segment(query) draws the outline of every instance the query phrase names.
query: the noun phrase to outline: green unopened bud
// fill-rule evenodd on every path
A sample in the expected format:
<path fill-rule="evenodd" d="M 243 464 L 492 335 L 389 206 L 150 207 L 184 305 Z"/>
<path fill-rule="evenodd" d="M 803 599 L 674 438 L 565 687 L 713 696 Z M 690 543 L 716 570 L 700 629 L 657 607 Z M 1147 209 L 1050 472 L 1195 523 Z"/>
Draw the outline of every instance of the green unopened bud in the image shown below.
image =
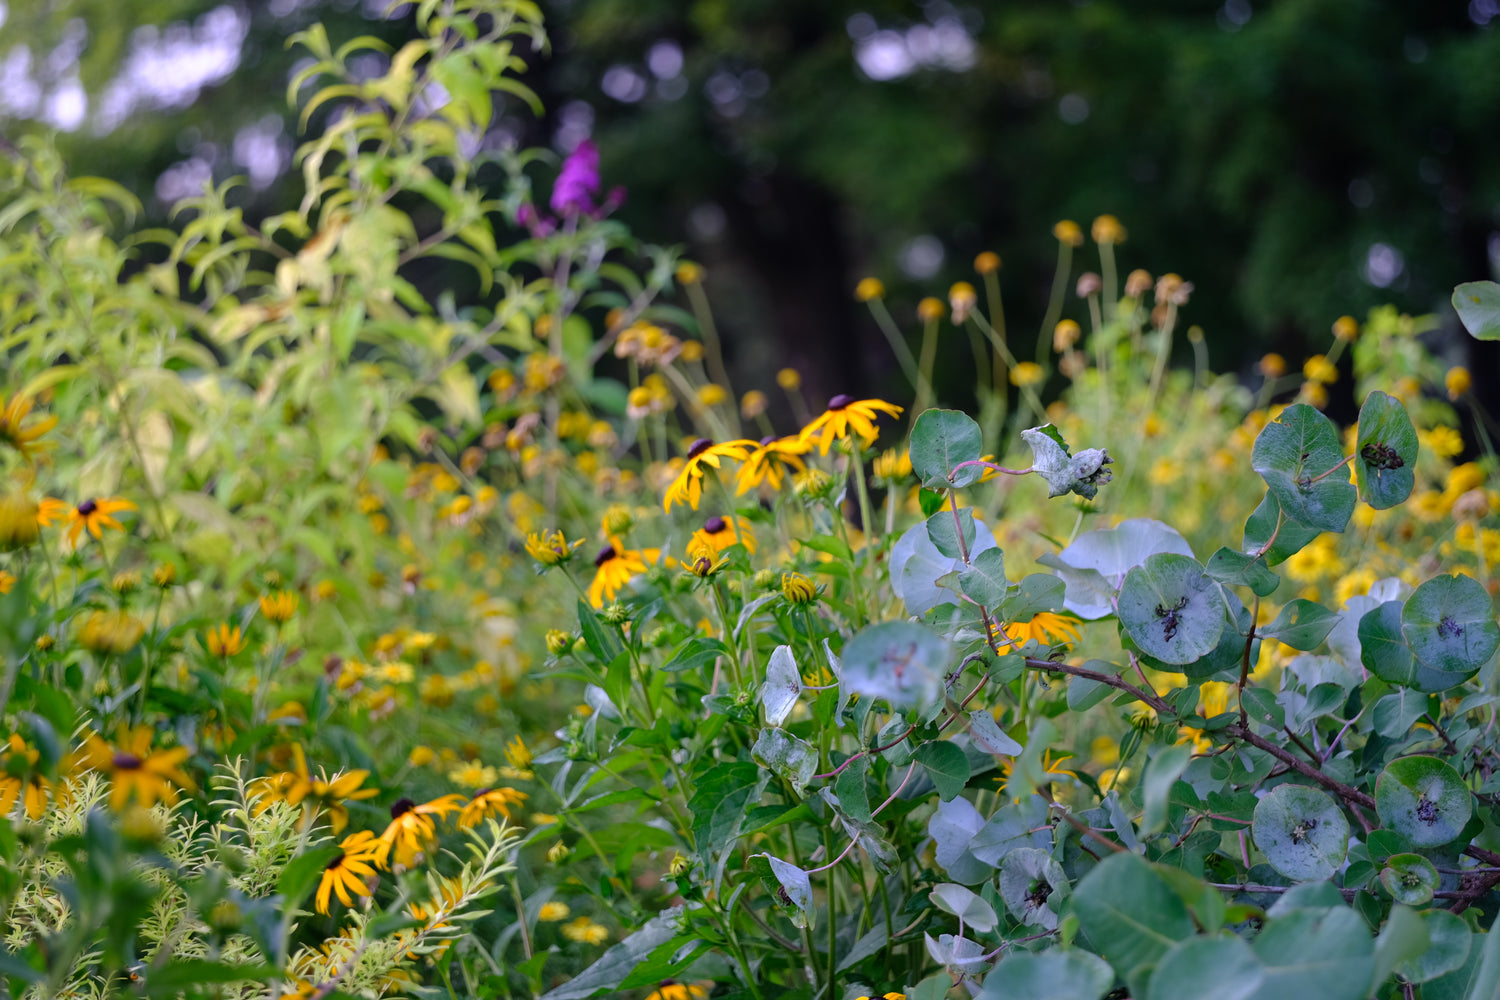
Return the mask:
<path fill-rule="evenodd" d="M 601 614 L 602 619 L 608 624 L 615 626 L 622 625 L 629 620 L 629 613 L 627 608 L 617 601 L 605 607 Z"/>
<path fill-rule="evenodd" d="M 761 569 L 756 572 L 753 578 L 753 585 L 758 590 L 768 590 L 774 588 L 777 584 L 777 575 L 773 570 L 767 569 Z"/>
<path fill-rule="evenodd" d="M 545 636 L 546 648 L 551 655 L 559 657 L 563 655 L 573 646 L 574 638 L 569 633 L 558 630 L 549 630 Z"/>

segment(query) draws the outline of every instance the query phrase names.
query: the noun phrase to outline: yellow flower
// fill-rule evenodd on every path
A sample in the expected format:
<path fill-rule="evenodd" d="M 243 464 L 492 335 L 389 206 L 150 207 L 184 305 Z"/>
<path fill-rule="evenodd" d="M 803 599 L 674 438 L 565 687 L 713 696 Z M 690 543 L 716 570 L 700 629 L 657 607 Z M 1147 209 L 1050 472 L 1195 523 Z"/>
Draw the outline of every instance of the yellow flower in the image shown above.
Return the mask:
<path fill-rule="evenodd" d="M 1329 397 L 1326 386 L 1320 382 L 1310 381 L 1303 384 L 1301 394 L 1303 400 L 1318 409 L 1322 409 L 1327 406 Z"/>
<path fill-rule="evenodd" d="M 239 626 L 232 627 L 226 622 L 222 622 L 210 628 L 206 634 L 205 645 L 208 652 L 214 656 L 224 658 L 235 656 L 243 650 L 246 644 Z"/>
<path fill-rule="evenodd" d="M 973 265 L 976 272 L 982 275 L 992 274 L 1000 270 L 1002 263 L 1000 256 L 992 251 L 985 251 L 978 254 L 975 259 Z"/>
<path fill-rule="evenodd" d="M 1061 220 L 1054 225 L 1052 232 L 1055 238 L 1063 245 L 1076 248 L 1083 245 L 1084 239 L 1080 226 L 1072 220 Z"/>
<path fill-rule="evenodd" d="M 1282 355 L 1273 352 L 1265 355 L 1259 360 L 1259 369 L 1264 376 L 1269 379 L 1275 379 L 1285 374 L 1287 367 L 1286 362 Z"/>
<path fill-rule="evenodd" d="M 712 561 L 729 548 L 741 543 L 751 555 L 756 551 L 756 541 L 748 520 L 735 516 L 728 518 L 715 516 L 707 519 L 703 527 L 694 532 L 686 546 L 687 555 L 694 560 L 705 558 Z"/>
<path fill-rule="evenodd" d="M 1100 790 L 1106 793 L 1117 788 L 1124 783 L 1128 781 L 1132 773 L 1131 768 L 1126 767 L 1122 768 L 1108 768 L 1100 776 L 1098 783 Z"/>
<path fill-rule="evenodd" d="M 340 845 L 341 852 L 328 862 L 322 875 L 316 897 L 316 910 L 326 916 L 330 911 L 330 895 L 336 892 L 341 903 L 348 908 L 354 904 L 353 896 L 367 897 L 372 894 L 367 880 L 378 877 L 371 865 L 377 858 L 378 844 L 370 831 L 360 831 L 344 839 Z"/>
<path fill-rule="evenodd" d="M 781 589 L 783 598 L 793 605 L 805 605 L 810 604 L 817 599 L 817 586 L 810 578 L 798 573 L 783 573 L 781 580 Z"/>
<path fill-rule="evenodd" d="M 873 473 L 876 480 L 890 484 L 903 480 L 912 474 L 912 467 L 909 452 L 906 448 L 886 450 L 873 461 Z"/>
<path fill-rule="evenodd" d="M 606 601 L 612 601 L 621 589 L 625 587 L 633 577 L 646 571 L 645 550 L 622 550 L 612 542 L 604 547 L 595 560 L 596 574 L 588 589 L 589 599 L 595 608 L 602 608 Z"/>
<path fill-rule="evenodd" d="M 1045 379 L 1045 372 L 1041 365 L 1032 361 L 1022 361 L 1010 370 L 1009 376 L 1011 383 L 1019 387 L 1027 387 L 1037 385 Z"/>
<path fill-rule="evenodd" d="M 906 1000 L 906 995 L 899 992 L 889 992 L 875 997 L 868 996 L 856 998 L 856 1000 Z"/>
<path fill-rule="evenodd" d="M 750 390 L 743 395 L 740 402 L 740 410 L 742 418 L 746 420 L 753 420 L 761 416 L 767 411 L 769 400 L 765 393 L 759 390 Z"/>
<path fill-rule="evenodd" d="M 702 482 L 705 475 L 705 466 L 717 470 L 725 458 L 743 462 L 757 446 L 755 442 L 745 439 L 737 439 L 717 444 L 704 437 L 693 442 L 688 451 L 682 469 L 666 491 L 663 504 L 664 511 L 670 512 L 673 503 L 686 503 L 694 510 L 698 509 L 702 493 Z"/>
<path fill-rule="evenodd" d="M 1462 435 L 1455 429 L 1447 426 L 1438 426 L 1426 431 L 1419 432 L 1420 445 L 1442 458 L 1450 458 L 1462 453 L 1464 445 Z"/>
<path fill-rule="evenodd" d="M 1367 594 L 1370 588 L 1378 579 L 1377 574 L 1367 567 L 1360 567 L 1339 578 L 1335 586 L 1335 603 L 1341 607 L 1345 605 L 1352 597 Z"/>
<path fill-rule="evenodd" d="M 724 387 L 715 383 L 708 383 L 697 389 L 697 400 L 703 407 L 711 407 L 720 405 L 727 401 L 729 397 Z"/>
<path fill-rule="evenodd" d="M 69 515 L 70 525 L 66 535 L 70 543 L 75 547 L 80 534 L 86 529 L 90 535 L 97 540 L 102 540 L 102 528 L 108 528 L 123 531 L 123 525 L 112 516 L 114 513 L 138 509 L 133 502 L 120 498 L 96 498 L 84 500 L 73 509 Z"/>
<path fill-rule="evenodd" d="M 490 787 L 499 777 L 496 767 L 485 765 L 478 761 L 468 761 L 450 770 L 448 774 L 449 780 L 462 787 L 478 789 Z"/>
<path fill-rule="evenodd" d="M 1091 236 L 1096 244 L 1116 244 L 1125 242 L 1127 237 L 1126 229 L 1114 215 L 1105 214 L 1097 217 L 1093 222 L 1091 228 Z"/>
<path fill-rule="evenodd" d="M 44 447 L 37 440 L 50 431 L 58 422 L 57 416 L 47 416 L 28 421 L 34 402 L 30 396 L 15 394 L 8 403 L 0 395 L 0 442 L 7 444 L 21 454 L 22 458 L 30 462 L 34 453 Z"/>
<path fill-rule="evenodd" d="M 262 615 L 268 620 L 276 624 L 284 624 L 295 614 L 300 602 L 298 595 L 294 592 L 286 590 L 280 590 L 273 593 L 262 596 L 259 601 L 259 605 Z"/>
<path fill-rule="evenodd" d="M 1322 534 L 1287 559 L 1283 564 L 1289 577 L 1297 583 L 1313 583 L 1325 577 L 1335 576 L 1343 572 L 1343 564 L 1336 550 L 1336 544 L 1330 535 Z"/>
<path fill-rule="evenodd" d="M 374 860 L 379 867 L 388 867 L 394 854 L 394 864 L 409 868 L 420 856 L 425 855 L 437 837 L 434 816 L 441 819 L 451 812 L 461 811 L 465 803 L 462 795 L 451 794 L 420 805 L 409 798 L 399 799 L 390 809 L 392 820 L 377 842 Z"/>
<path fill-rule="evenodd" d="M 780 437 L 768 436 L 747 456 L 736 474 L 737 495 L 741 495 L 765 483 L 773 490 L 779 490 L 788 471 L 799 473 L 807 468 L 801 457 L 811 450 L 811 444 L 799 437 Z"/>
<path fill-rule="evenodd" d="M 779 370 L 775 377 L 778 386 L 789 392 L 800 389 L 802 382 L 800 374 L 796 369 L 788 367 Z"/>
<path fill-rule="evenodd" d="M 698 264 L 687 261 L 678 262 L 675 272 L 676 281 L 683 285 L 695 285 L 702 281 L 704 274 L 704 269 Z"/>
<path fill-rule="evenodd" d="M 1338 377 L 1337 366 L 1330 362 L 1325 355 L 1319 354 L 1308 358 L 1303 367 L 1304 375 L 1309 381 L 1326 385 L 1336 384 Z"/>
<path fill-rule="evenodd" d="M 929 296 L 920 300 L 916 309 L 918 319 L 925 323 L 932 323 L 941 320 L 947 309 L 939 298 Z"/>
<path fill-rule="evenodd" d="M 880 411 L 899 418 L 904 408 L 877 399 L 855 400 L 850 395 L 840 394 L 831 399 L 825 412 L 816 418 L 801 431 L 799 437 L 804 441 L 817 443 L 821 454 L 826 455 L 833 441 L 847 439 L 852 431 L 860 436 L 863 447 L 869 447 L 879 435 L 876 421 Z"/>
<path fill-rule="evenodd" d="M 521 736 L 517 735 L 505 746 L 504 753 L 505 758 L 511 767 L 520 772 L 524 772 L 530 769 L 533 759 L 533 755 Z"/>
<path fill-rule="evenodd" d="M 1336 320 L 1332 327 L 1333 334 L 1338 341 L 1351 342 L 1357 338 L 1359 331 L 1359 326 L 1356 320 L 1351 316 L 1345 315 Z"/>
<path fill-rule="evenodd" d="M 704 1000 L 708 995 L 708 990 L 699 985 L 682 983 L 671 980 L 664 980 L 659 984 L 658 988 L 648 995 L 645 1000 Z"/>
<path fill-rule="evenodd" d="M 952 312 L 952 320 L 954 324 L 963 324 L 977 304 L 978 300 L 977 292 L 969 282 L 956 282 L 949 289 L 949 302 Z"/>
<path fill-rule="evenodd" d="M 40 756 L 39 751 L 29 746 L 19 734 L 12 734 L 5 745 L 7 749 L 0 756 L 0 817 L 8 816 L 19 799 L 27 818 L 39 820 L 46 812 L 47 799 L 52 790 L 52 783 L 36 769 Z"/>
<path fill-rule="evenodd" d="M 345 802 L 365 800 L 378 794 L 377 789 L 360 787 L 369 775 L 369 770 L 358 769 L 340 773 L 331 778 L 324 776 L 315 779 L 311 776 L 300 743 L 292 745 L 294 770 L 282 776 L 282 797 L 291 806 L 302 805 L 306 813 L 326 813 L 333 833 L 337 836 L 347 825 L 349 816 Z"/>
<path fill-rule="evenodd" d="M 499 813 L 508 821 L 511 817 L 511 806 L 518 807 L 528 799 L 527 793 L 504 787 L 496 787 L 477 792 L 469 802 L 464 805 L 458 820 L 458 828 L 467 830 L 475 827 L 487 816 L 493 813 Z"/>
<path fill-rule="evenodd" d="M 549 862 L 553 864 L 557 864 L 564 860 L 572 853 L 570 848 L 560 840 L 549 848 L 546 856 Z"/>
<path fill-rule="evenodd" d="M 35 543 L 39 535 L 40 526 L 38 522 L 39 504 L 24 492 L 12 492 L 0 498 L 0 551 L 9 551 L 30 546 Z"/>
<path fill-rule="evenodd" d="M 538 911 L 537 918 L 543 922 L 559 922 L 567 918 L 571 912 L 567 904 L 561 902 L 549 901 L 541 906 Z"/>
<path fill-rule="evenodd" d="M 423 745 L 418 745 L 411 750 L 408 756 L 408 761 L 412 766 L 417 767 L 429 765 L 437 759 L 437 755 L 430 747 Z"/>
<path fill-rule="evenodd" d="M 561 931 L 564 936 L 571 941 L 591 945 L 599 945 L 609 939 L 608 930 L 602 925 L 594 922 L 586 916 L 582 916 L 562 926 Z"/>
<path fill-rule="evenodd" d="M 549 534 L 530 533 L 526 538 L 525 547 L 531 557 L 544 566 L 555 566 L 567 560 L 575 548 L 584 543 L 582 539 L 571 542 L 567 541 L 561 531 L 556 531 Z"/>
<path fill-rule="evenodd" d="M 85 765 L 109 776 L 111 780 L 111 808 L 118 812 L 133 798 L 141 808 L 150 808 L 159 800 L 171 805 L 178 801 L 178 788 L 191 792 L 196 790 L 196 785 L 180 768 L 190 754 L 185 747 L 152 752 L 151 747 L 154 729 L 146 725 L 131 729 L 121 729 L 116 746 L 109 745 L 96 734 L 90 734 L 81 751 L 81 760 Z"/>
<path fill-rule="evenodd" d="M 995 638 L 1002 632 L 1014 646 L 1019 647 L 1033 640 L 1043 645 L 1079 642 L 1081 634 L 1078 620 L 1072 617 L 1049 612 L 1038 612 L 1025 622 L 1015 622 L 1005 625 L 1003 630 L 997 630 Z"/>
<path fill-rule="evenodd" d="M 18 579 L 11 573 L 4 570 L 0 570 L 0 595 L 9 594 L 13 588 Z"/>
<path fill-rule="evenodd" d="M 1472 382 L 1471 374 L 1467 368 L 1462 366 L 1455 366 L 1446 372 L 1444 382 L 1450 400 L 1456 401 L 1470 389 Z"/>
<path fill-rule="evenodd" d="M 81 644 L 92 652 L 122 654 L 132 648 L 144 634 L 145 627 L 141 621 L 123 611 L 96 611 L 91 613 L 80 628 L 78 637 Z"/>
<path fill-rule="evenodd" d="M 1075 320 L 1065 319 L 1058 322 L 1054 329 L 1053 340 L 1053 348 L 1055 352 L 1063 353 L 1075 346 L 1081 338 L 1081 328 Z"/>
<path fill-rule="evenodd" d="M 877 278 L 867 277 L 858 282 L 855 291 L 855 296 L 858 301 L 865 302 L 883 298 L 885 293 L 884 285 Z"/>

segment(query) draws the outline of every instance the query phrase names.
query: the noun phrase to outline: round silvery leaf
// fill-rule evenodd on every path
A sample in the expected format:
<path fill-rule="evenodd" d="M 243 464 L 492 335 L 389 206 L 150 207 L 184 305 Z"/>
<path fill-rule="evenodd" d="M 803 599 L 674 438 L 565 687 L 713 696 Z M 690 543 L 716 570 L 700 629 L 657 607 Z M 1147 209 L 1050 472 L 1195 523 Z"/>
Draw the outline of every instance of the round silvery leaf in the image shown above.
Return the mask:
<path fill-rule="evenodd" d="M 1432 900 L 1439 883 L 1439 874 L 1431 862 L 1421 855 L 1412 853 L 1394 854 L 1387 859 L 1379 875 L 1381 883 L 1396 901 L 1411 906 L 1423 906 Z"/>
<path fill-rule="evenodd" d="M 889 622 L 869 627 L 856 634 L 842 650 L 843 684 L 861 697 L 886 700 L 894 709 L 911 709 L 919 712 L 942 701 L 944 690 L 944 678 L 949 658 L 949 645 L 945 640 L 926 627 L 911 622 Z"/>
<path fill-rule="evenodd" d="M 1069 885 L 1065 872 L 1049 853 L 1033 848 L 1013 849 L 1001 859 L 999 890 L 1007 908 L 1015 918 L 1030 926 L 1038 926 L 1048 930 L 1055 929 L 1058 924 L 1057 906 L 1069 893 Z"/>
<path fill-rule="evenodd" d="M 1127 573 L 1118 600 L 1118 615 L 1123 628 L 1144 652 L 1162 662 L 1177 665 L 1193 663 L 1212 652 L 1218 644 L 1224 631 L 1226 616 L 1221 590 L 1192 557 L 1171 553 L 1157 553 Z"/>
<path fill-rule="evenodd" d="M 1420 585 L 1403 606 L 1401 617 L 1402 631 L 1414 655 L 1432 670 L 1460 676 L 1460 681 L 1477 672 L 1500 647 L 1500 626 L 1496 625 L 1491 599 L 1481 583 L 1467 576 L 1453 575 L 1433 578 Z"/>
<path fill-rule="evenodd" d="M 1279 786 L 1260 799 L 1254 811 L 1252 830 L 1255 842 L 1272 866 L 1283 875 L 1297 881 L 1314 881 L 1330 878 L 1341 866 L 1346 856 L 1349 833 L 1348 822 L 1338 804 L 1326 793 L 1304 786 L 1285 784 Z"/>
<path fill-rule="evenodd" d="M 1448 844 L 1460 835 L 1473 814 L 1472 796 L 1462 777 L 1452 766 L 1437 758 L 1428 756 L 1414 756 L 1391 761 L 1377 780 L 1375 797 L 1377 811 L 1383 824 L 1406 838 L 1416 848 L 1428 848 Z"/>

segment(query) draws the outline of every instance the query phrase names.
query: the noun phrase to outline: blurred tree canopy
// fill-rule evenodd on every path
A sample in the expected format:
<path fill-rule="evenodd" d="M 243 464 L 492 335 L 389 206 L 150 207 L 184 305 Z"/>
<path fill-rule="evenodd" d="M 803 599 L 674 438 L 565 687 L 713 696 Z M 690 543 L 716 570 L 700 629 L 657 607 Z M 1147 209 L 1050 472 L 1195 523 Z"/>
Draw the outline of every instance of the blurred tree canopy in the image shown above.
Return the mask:
<path fill-rule="evenodd" d="M 1490 275 L 1500 254 L 1500 145 L 1492 142 L 1500 93 L 1500 3 L 1382 3 L 1375 0 L 1113 0 L 917 3 L 879 0 L 560 0 L 547 5 L 553 52 L 534 54 L 532 80 L 548 105 L 544 120 L 515 105 L 495 128 L 506 141 L 564 145 L 591 132 L 603 148 L 606 183 L 629 187 L 624 217 L 644 240 L 684 243 L 704 263 L 744 385 L 764 384 L 783 359 L 798 364 L 818 390 L 882 389 L 895 377 L 893 360 L 850 290 L 867 273 L 885 280 L 896 317 L 909 323 L 917 298 L 969 277 L 975 252 L 998 250 L 1012 329 L 1037 329 L 1055 262 L 1054 221 L 1115 213 L 1129 229 L 1122 265 L 1180 273 L 1197 287 L 1186 318 L 1205 327 L 1216 368 L 1229 369 L 1273 348 L 1295 357 L 1324 347 L 1332 320 L 1388 300 L 1415 312 L 1439 308 L 1456 282 Z M 194 0 L 12 2 L 0 42 L 0 82 L 14 81 L 16 50 L 25 45 L 43 91 L 77 77 L 94 113 L 142 41 L 166 39 L 174 29 L 138 35 L 136 25 L 205 24 L 215 9 L 235 12 L 244 37 L 231 75 L 208 80 L 185 108 L 144 99 L 103 136 L 86 116 L 65 141 L 76 170 L 120 178 L 147 198 L 166 173 L 209 148 L 215 179 L 247 170 L 246 128 L 287 152 L 296 143 L 294 119 L 272 136 L 296 56 L 280 40 L 314 18 L 326 21 L 335 40 L 373 31 L 396 42 L 409 27 L 401 15 L 371 22 L 380 5 L 279 0 L 250 9 Z M 282 207 L 299 193 L 294 172 L 252 190 L 252 212 Z M 80 21 L 88 29 L 74 70 L 47 65 Z M 0 118 L 46 118 L 47 97 L 21 115 L 14 94 L 0 100 Z M 966 350 L 951 337 L 955 365 Z"/>

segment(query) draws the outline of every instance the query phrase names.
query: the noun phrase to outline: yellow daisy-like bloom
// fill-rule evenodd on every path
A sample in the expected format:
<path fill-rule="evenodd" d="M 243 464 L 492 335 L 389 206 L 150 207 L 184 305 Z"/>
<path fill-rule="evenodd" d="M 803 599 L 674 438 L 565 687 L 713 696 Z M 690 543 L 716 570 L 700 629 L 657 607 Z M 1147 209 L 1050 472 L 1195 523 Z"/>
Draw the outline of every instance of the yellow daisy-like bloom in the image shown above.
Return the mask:
<path fill-rule="evenodd" d="M 646 1000 L 704 1000 L 708 995 L 708 991 L 703 987 L 696 984 L 680 983 L 673 980 L 662 980 L 657 989 L 647 996 Z"/>
<path fill-rule="evenodd" d="M 609 935 L 606 927 L 593 921 L 588 917 L 582 916 L 562 926 L 561 930 L 564 937 L 574 942 L 592 945 L 598 945 L 608 940 Z"/>
<path fill-rule="evenodd" d="M 137 506 L 133 502 L 120 498 L 95 498 L 85 500 L 69 513 L 70 524 L 67 533 L 68 542 L 75 547 L 82 532 L 86 529 L 95 540 L 102 540 L 102 528 L 108 528 L 123 531 L 125 527 L 111 515 L 119 512 L 136 510 Z"/>
<path fill-rule="evenodd" d="M 35 543 L 39 535 L 39 504 L 24 492 L 12 492 L 0 498 L 0 551 L 9 551 L 30 546 Z"/>
<path fill-rule="evenodd" d="M 1455 366 L 1446 372 L 1444 381 L 1448 396 L 1451 401 L 1456 401 L 1470 390 L 1472 383 L 1472 378 L 1468 368 L 1461 366 Z"/>
<path fill-rule="evenodd" d="M 300 744 L 293 744 L 294 768 L 285 791 L 285 800 L 292 806 L 303 805 L 304 810 L 326 814 L 335 836 L 346 827 L 349 817 L 345 802 L 365 800 L 378 794 L 377 789 L 360 787 L 369 775 L 369 770 L 358 769 L 338 774 L 331 778 L 324 776 L 314 779 L 310 775 Z"/>
<path fill-rule="evenodd" d="M 292 618 L 296 612 L 300 602 L 299 597 L 295 592 L 284 590 L 279 590 L 273 593 L 262 596 L 259 601 L 259 605 L 262 615 L 272 622 L 278 624 L 283 624 Z"/>
<path fill-rule="evenodd" d="M 29 396 L 15 394 L 6 404 L 4 397 L 0 395 L 0 441 L 18 451 L 25 460 L 30 462 L 34 453 L 46 447 L 37 441 L 59 423 L 55 415 L 29 419 L 35 401 Z"/>
<path fill-rule="evenodd" d="M 856 400 L 845 394 L 839 394 L 831 399 L 825 412 L 816 418 L 801 431 L 799 437 L 804 441 L 818 444 L 820 454 L 826 455 L 833 441 L 847 439 L 853 431 L 861 438 L 863 447 L 869 447 L 879 435 L 876 423 L 879 413 L 883 412 L 893 417 L 900 417 L 903 408 L 878 399 Z"/>
<path fill-rule="evenodd" d="M 1038 363 L 1030 361 L 1022 361 L 1010 370 L 1009 376 L 1011 383 L 1019 387 L 1027 387 L 1037 385 L 1045 379 L 1045 370 Z"/>
<path fill-rule="evenodd" d="M 1211 682 L 1202 683 L 1199 688 L 1200 702 L 1197 714 L 1206 720 L 1229 712 L 1229 694 L 1236 690 L 1236 685 L 1225 682 Z M 1177 743 L 1193 743 L 1193 753 L 1202 754 L 1212 751 L 1213 743 L 1206 732 L 1192 727 L 1179 727 Z"/>
<path fill-rule="evenodd" d="M 682 469 L 666 491 L 663 504 L 664 511 L 669 513 L 674 503 L 686 503 L 694 510 L 698 509 L 702 493 L 702 482 L 705 475 L 705 466 L 717 470 L 725 458 L 743 462 L 757 446 L 755 442 L 745 439 L 737 439 L 717 444 L 704 437 L 693 442 L 688 451 Z"/>
<path fill-rule="evenodd" d="M 22 802 L 25 815 L 32 820 L 39 820 L 46 811 L 47 800 L 52 791 L 52 783 L 35 769 L 40 757 L 39 751 L 29 746 L 19 734 L 12 734 L 5 745 L 7 749 L 0 756 L 0 816 L 8 816 L 18 800 Z"/>
<path fill-rule="evenodd" d="M 811 444 L 799 437 L 792 436 L 782 437 L 767 436 L 743 462 L 736 475 L 737 495 L 741 495 L 764 484 L 774 491 L 780 490 L 788 472 L 795 474 L 806 470 L 802 457 L 811 450 Z"/>
<path fill-rule="evenodd" d="M 421 856 L 426 853 L 436 838 L 436 822 L 433 817 L 441 819 L 451 812 L 461 811 L 465 803 L 464 796 L 454 793 L 419 805 L 409 798 L 402 798 L 392 805 L 390 811 L 392 820 L 378 840 L 374 858 L 375 863 L 382 868 L 389 867 L 393 859 L 396 865 L 408 868 Z"/>
<path fill-rule="evenodd" d="M 873 466 L 873 473 L 876 480 L 889 484 L 903 480 L 913 474 L 909 451 L 905 448 L 897 449 L 893 448 L 887 450 L 874 459 Z"/>
<path fill-rule="evenodd" d="M 9 572 L 4 570 L 0 570 L 0 595 L 9 594 L 17 581 L 17 577 Z"/>
<path fill-rule="evenodd" d="M 645 552 L 641 550 L 624 550 L 612 541 L 602 549 L 595 560 L 596 572 L 587 592 L 590 600 L 595 608 L 602 608 L 607 601 L 611 601 L 629 582 L 633 577 L 646 571 Z"/>
<path fill-rule="evenodd" d="M 1462 435 L 1454 428 L 1440 425 L 1425 431 L 1419 431 L 1419 441 L 1421 445 L 1440 457 L 1450 458 L 1462 453 L 1464 445 Z"/>
<path fill-rule="evenodd" d="M 458 819 L 458 828 L 465 830 L 475 827 L 487 816 L 498 813 L 508 821 L 511 817 L 511 807 L 520 807 L 529 797 L 526 792 L 504 787 L 495 787 L 477 792 L 469 802 L 463 806 Z"/>
<path fill-rule="evenodd" d="M 756 541 L 749 522 L 739 517 L 726 518 L 715 516 L 707 519 L 703 527 L 694 532 L 686 547 L 687 555 L 694 560 L 706 558 L 711 562 L 733 545 L 742 544 L 752 555 L 756 550 Z"/>
<path fill-rule="evenodd" d="M 146 627 L 141 621 L 124 611 L 96 611 L 91 612 L 80 628 L 78 634 L 79 642 L 86 648 L 97 653 L 123 654 L 132 648 L 143 636 Z"/>
<path fill-rule="evenodd" d="M 855 296 L 858 301 L 865 302 L 883 298 L 885 293 L 883 283 L 874 277 L 866 277 L 858 282 L 855 289 Z"/>
<path fill-rule="evenodd" d="M 1065 219 L 1056 223 L 1052 230 L 1054 237 L 1061 243 L 1067 246 L 1076 248 L 1083 245 L 1084 237 L 1080 226 L 1072 220 Z"/>
<path fill-rule="evenodd" d="M 996 639 L 1001 632 L 1018 648 L 1033 640 L 1044 646 L 1063 643 L 1076 643 L 1081 635 L 1078 619 L 1072 617 L 1049 612 L 1039 612 L 1026 622 L 1013 622 L 1004 626 L 1003 630 L 996 629 Z"/>
<path fill-rule="evenodd" d="M 151 747 L 154 731 L 150 726 L 141 726 L 122 730 L 114 747 L 95 734 L 90 734 L 81 750 L 81 763 L 109 776 L 112 784 L 110 807 L 118 812 L 133 798 L 141 808 L 150 808 L 159 800 L 169 805 L 177 803 L 179 788 L 191 792 L 196 790 L 196 785 L 180 768 L 190 754 L 185 747 L 152 752 Z"/>
<path fill-rule="evenodd" d="M 227 622 L 222 622 L 210 628 L 206 634 L 205 645 L 208 652 L 214 656 L 224 658 L 235 656 L 245 648 L 246 643 L 238 626 L 231 627 Z"/>
<path fill-rule="evenodd" d="M 478 789 L 490 786 L 498 779 L 499 775 L 496 768 L 478 761 L 467 761 L 449 770 L 448 777 L 451 782 L 465 788 Z"/>
<path fill-rule="evenodd" d="M 550 901 L 539 907 L 537 916 L 538 920 L 544 922 L 559 922 L 567 918 L 572 912 L 566 903 Z"/>
<path fill-rule="evenodd" d="M 327 915 L 330 911 L 330 896 L 335 893 L 345 908 L 354 905 L 354 896 L 365 897 L 371 896 L 371 889 L 367 880 L 379 877 L 371 864 L 377 860 L 378 843 L 370 831 L 360 831 L 344 839 L 340 845 L 341 852 L 327 863 L 317 891 L 315 904 L 318 912 Z"/>

